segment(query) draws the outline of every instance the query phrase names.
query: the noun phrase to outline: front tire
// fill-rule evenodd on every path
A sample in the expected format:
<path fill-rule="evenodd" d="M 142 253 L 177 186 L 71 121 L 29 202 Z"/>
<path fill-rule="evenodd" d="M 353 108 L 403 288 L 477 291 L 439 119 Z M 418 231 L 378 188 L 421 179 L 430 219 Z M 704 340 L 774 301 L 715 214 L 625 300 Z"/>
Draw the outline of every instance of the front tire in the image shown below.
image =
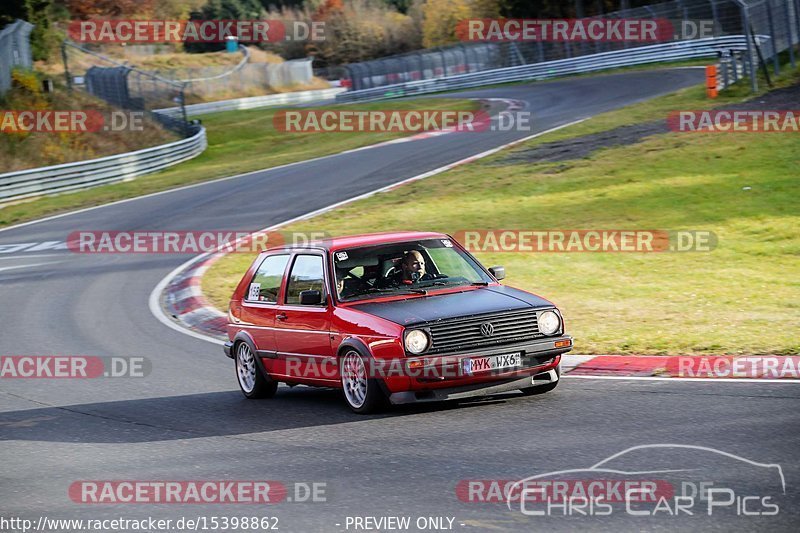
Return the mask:
<path fill-rule="evenodd" d="M 367 358 L 354 349 L 348 349 L 340 359 L 340 375 L 345 401 L 353 412 L 360 414 L 374 413 L 383 409 L 387 403 L 386 397 L 381 389 L 378 379 L 369 377 L 367 370 Z"/>
<path fill-rule="evenodd" d="M 236 348 L 234 361 L 236 370 L 237 380 L 243 393 L 246 398 L 251 399 L 268 398 L 274 396 L 278 387 L 278 383 L 264 374 L 256 360 L 256 355 L 254 351 L 247 342 L 240 342 Z"/>

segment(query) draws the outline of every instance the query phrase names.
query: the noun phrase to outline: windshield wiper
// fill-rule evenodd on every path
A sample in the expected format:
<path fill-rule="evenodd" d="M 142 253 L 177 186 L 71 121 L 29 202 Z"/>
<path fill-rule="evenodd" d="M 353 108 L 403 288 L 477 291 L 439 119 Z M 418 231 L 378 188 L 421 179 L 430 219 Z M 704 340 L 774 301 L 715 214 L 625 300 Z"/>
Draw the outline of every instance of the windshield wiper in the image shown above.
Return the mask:
<path fill-rule="evenodd" d="M 460 280 L 456 281 L 449 282 L 441 281 L 435 281 L 424 284 L 425 287 L 438 286 L 449 286 L 453 287 L 460 286 L 468 284 L 474 286 L 487 286 L 489 282 L 482 281 L 474 282 L 470 282 L 466 280 Z"/>
<path fill-rule="evenodd" d="M 406 294 L 416 294 L 427 295 L 428 291 L 421 288 L 377 288 L 373 287 L 351 297 L 347 299 L 349 301 L 359 299 L 370 294 L 378 293 L 387 294 L 395 294 L 399 295 Z"/>

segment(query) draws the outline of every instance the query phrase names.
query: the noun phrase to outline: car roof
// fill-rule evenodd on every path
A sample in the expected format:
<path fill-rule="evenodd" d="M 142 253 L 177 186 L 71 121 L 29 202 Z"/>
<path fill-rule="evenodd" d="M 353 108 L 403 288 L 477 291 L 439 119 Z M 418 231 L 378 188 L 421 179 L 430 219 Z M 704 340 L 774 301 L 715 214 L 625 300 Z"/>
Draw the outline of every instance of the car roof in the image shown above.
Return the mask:
<path fill-rule="evenodd" d="M 335 237 L 293 245 L 285 245 L 267 249 L 266 251 L 285 250 L 322 249 L 329 251 L 334 251 L 364 246 L 438 238 L 451 238 L 447 235 L 442 233 L 430 232 L 406 231 L 408 232 L 389 232 L 365 234 Z"/>

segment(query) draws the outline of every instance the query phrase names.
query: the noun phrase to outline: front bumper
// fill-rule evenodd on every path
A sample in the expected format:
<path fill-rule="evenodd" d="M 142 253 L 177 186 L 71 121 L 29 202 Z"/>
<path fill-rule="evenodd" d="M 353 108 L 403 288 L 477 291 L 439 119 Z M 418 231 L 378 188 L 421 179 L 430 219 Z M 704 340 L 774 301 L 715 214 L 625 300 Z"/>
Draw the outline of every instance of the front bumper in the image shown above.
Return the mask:
<path fill-rule="evenodd" d="M 492 394 L 497 386 L 499 392 L 533 386 L 532 377 L 558 367 L 561 354 L 568 352 L 572 349 L 572 338 L 566 335 L 513 344 L 454 353 L 425 355 L 405 358 L 405 364 L 411 369 L 408 376 L 401 378 L 386 377 L 385 382 L 388 394 L 400 403 L 406 403 L 426 399 L 433 393 L 432 401 L 451 394 L 484 390 L 490 392 L 479 392 L 470 395 Z M 465 359 L 507 354 L 522 351 L 521 365 L 505 370 L 465 374 L 460 370 Z M 508 385 L 513 382 L 520 382 L 514 385 Z"/>
<path fill-rule="evenodd" d="M 540 373 L 526 376 L 522 378 L 515 378 L 501 383 L 493 382 L 475 384 L 466 386 L 418 391 L 410 391 L 393 393 L 389 397 L 390 402 L 395 405 L 414 403 L 435 402 L 449 400 L 457 400 L 469 398 L 490 396 L 496 394 L 549 384 L 560 380 L 560 366 Z"/>

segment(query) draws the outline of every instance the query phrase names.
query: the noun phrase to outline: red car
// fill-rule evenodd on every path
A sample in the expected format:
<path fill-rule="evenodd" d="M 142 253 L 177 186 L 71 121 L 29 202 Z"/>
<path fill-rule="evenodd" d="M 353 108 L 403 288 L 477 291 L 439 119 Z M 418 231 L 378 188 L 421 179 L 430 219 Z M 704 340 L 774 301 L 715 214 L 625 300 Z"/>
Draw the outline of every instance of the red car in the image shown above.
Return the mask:
<path fill-rule="evenodd" d="M 437 233 L 404 232 L 334 238 L 301 246 L 288 246 L 266 250 L 256 258 L 234 292 L 229 309 L 225 354 L 234 359 L 238 382 L 247 399 L 274 396 L 279 383 L 342 388 L 349 407 L 358 414 L 375 411 L 386 405 L 464 398 L 517 390 L 530 395 L 554 390 L 560 377 L 560 355 L 572 349 L 572 337 L 565 335 L 562 315 L 552 303 L 536 295 L 499 284 L 504 275 L 503 267 L 485 268 L 452 237 Z"/>

